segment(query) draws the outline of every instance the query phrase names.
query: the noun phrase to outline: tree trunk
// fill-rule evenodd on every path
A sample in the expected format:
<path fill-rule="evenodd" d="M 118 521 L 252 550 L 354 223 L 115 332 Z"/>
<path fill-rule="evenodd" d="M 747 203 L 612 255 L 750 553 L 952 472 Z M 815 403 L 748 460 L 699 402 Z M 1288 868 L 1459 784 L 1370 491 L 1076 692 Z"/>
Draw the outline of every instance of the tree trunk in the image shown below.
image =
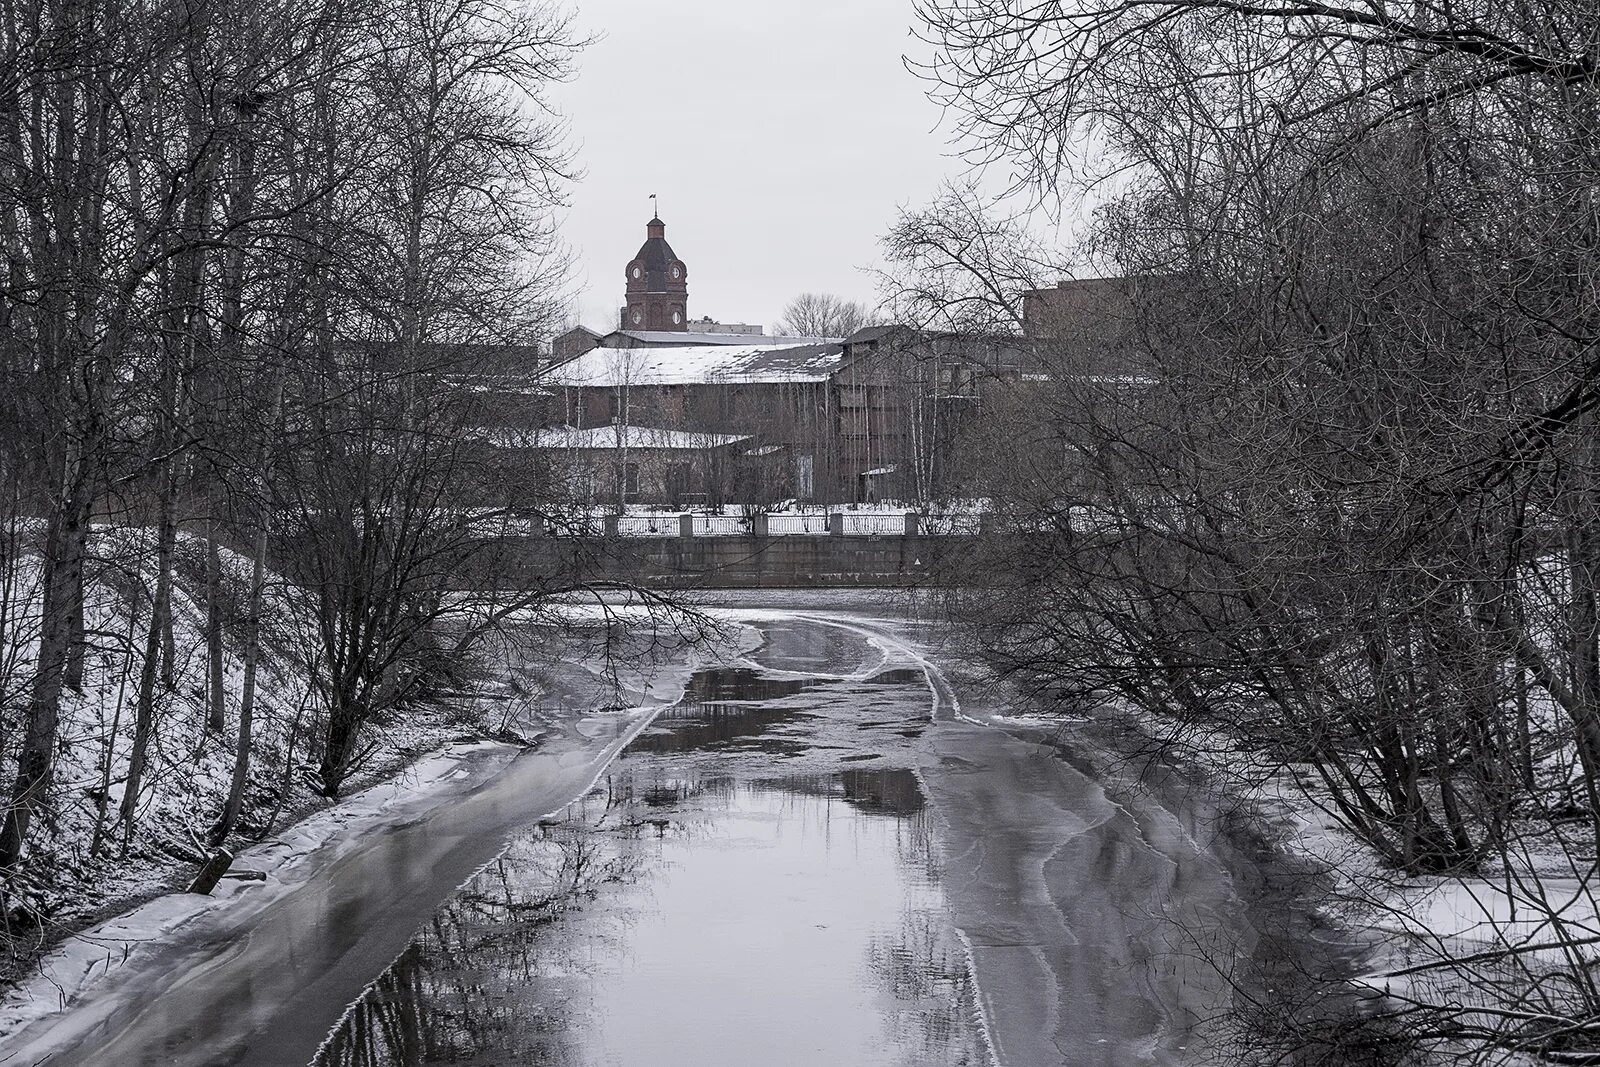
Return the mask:
<path fill-rule="evenodd" d="M 0 830 L 0 872 L 14 872 L 21 856 L 32 815 L 50 791 L 59 719 L 61 693 L 70 651 L 72 613 L 80 609 L 82 593 L 81 577 L 88 530 L 91 481 L 81 459 L 68 497 L 58 512 L 48 537 L 39 648 L 28 709 L 28 718 L 10 803 Z"/>
<path fill-rule="evenodd" d="M 234 767 L 229 790 L 222 815 L 211 831 L 211 844 L 220 845 L 233 830 L 240 812 L 249 772 L 259 648 L 259 627 L 265 569 L 264 564 L 268 540 L 268 527 L 264 520 L 257 532 L 248 605 L 246 609 L 244 651 L 244 669 Z"/>
<path fill-rule="evenodd" d="M 212 843 L 219 846 L 232 831 L 240 813 L 249 772 L 260 643 L 260 625 L 265 583 L 265 564 L 276 503 L 272 492 L 271 467 L 277 452 L 277 440 L 282 428 L 283 406 L 283 387 L 281 374 L 273 380 L 268 434 L 259 456 L 263 490 L 263 504 L 256 526 L 250 586 L 245 611 L 244 662 L 238 734 L 233 772 L 223 812 L 211 834 Z M 292 758 L 293 736 L 287 758 Z"/>
<path fill-rule="evenodd" d="M 1529 716 L 1529 690 L 1527 672 L 1518 664 L 1513 664 L 1515 683 L 1517 768 L 1523 786 L 1530 796 L 1535 794 L 1536 784 Z"/>
<path fill-rule="evenodd" d="M 122 829 L 122 854 L 126 855 L 132 836 L 138 797 L 147 762 L 150 743 L 155 724 L 155 688 L 158 664 L 165 641 L 170 640 L 173 558 L 176 534 L 175 518 L 178 476 L 174 461 L 169 460 L 158 528 L 156 588 L 152 602 L 151 624 L 148 631 L 136 700 L 135 733 L 129 759 L 129 768 L 119 812 Z"/>
<path fill-rule="evenodd" d="M 165 582 L 167 594 L 159 614 L 160 622 L 160 653 L 159 660 L 161 684 L 164 690 L 170 693 L 177 689 L 175 673 L 176 651 L 171 607 L 172 563 L 172 546 L 175 541 L 175 524 L 174 520 L 161 573 L 158 577 L 158 585 Z"/>
<path fill-rule="evenodd" d="M 208 518 L 206 570 L 207 602 L 206 635 L 208 672 L 207 729 L 219 735 L 225 728 L 224 673 L 224 657 L 221 597 L 221 561 L 212 521 Z"/>
<path fill-rule="evenodd" d="M 330 717 L 323 754 L 318 770 L 318 776 L 325 796 L 331 799 L 337 798 L 341 787 L 348 773 L 348 768 L 361 716 L 341 703 L 337 695 L 332 702 L 336 705 L 330 708 Z"/>
<path fill-rule="evenodd" d="M 64 685 L 75 692 L 81 693 L 83 689 L 87 643 L 85 630 L 84 605 L 84 580 L 81 566 L 77 573 L 76 586 L 69 597 L 71 604 L 69 618 L 69 642 L 64 677 Z"/>
<path fill-rule="evenodd" d="M 207 896 L 212 891 L 231 865 L 234 857 L 232 853 L 224 849 L 217 849 L 205 862 L 188 888 L 188 892 Z"/>

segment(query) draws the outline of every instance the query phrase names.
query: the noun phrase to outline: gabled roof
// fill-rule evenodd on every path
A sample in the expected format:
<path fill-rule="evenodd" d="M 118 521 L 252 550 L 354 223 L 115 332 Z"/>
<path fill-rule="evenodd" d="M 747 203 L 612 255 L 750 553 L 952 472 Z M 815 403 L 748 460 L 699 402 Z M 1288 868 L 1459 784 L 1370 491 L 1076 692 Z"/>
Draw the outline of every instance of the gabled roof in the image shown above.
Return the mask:
<path fill-rule="evenodd" d="M 546 369 L 543 380 L 547 385 L 559 387 L 598 387 L 751 383 L 824 382 L 840 365 L 843 350 L 840 345 L 823 343 L 795 345 L 713 345 L 670 348 L 598 348 Z"/>

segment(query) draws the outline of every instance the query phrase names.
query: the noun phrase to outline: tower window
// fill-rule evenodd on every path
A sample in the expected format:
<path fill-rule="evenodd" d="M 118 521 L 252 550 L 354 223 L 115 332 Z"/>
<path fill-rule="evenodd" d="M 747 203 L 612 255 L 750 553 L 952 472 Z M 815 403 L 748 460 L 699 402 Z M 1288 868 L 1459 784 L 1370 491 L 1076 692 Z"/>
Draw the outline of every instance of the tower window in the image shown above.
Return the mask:
<path fill-rule="evenodd" d="M 641 269 L 636 266 L 632 270 L 632 276 L 637 280 L 641 275 Z"/>

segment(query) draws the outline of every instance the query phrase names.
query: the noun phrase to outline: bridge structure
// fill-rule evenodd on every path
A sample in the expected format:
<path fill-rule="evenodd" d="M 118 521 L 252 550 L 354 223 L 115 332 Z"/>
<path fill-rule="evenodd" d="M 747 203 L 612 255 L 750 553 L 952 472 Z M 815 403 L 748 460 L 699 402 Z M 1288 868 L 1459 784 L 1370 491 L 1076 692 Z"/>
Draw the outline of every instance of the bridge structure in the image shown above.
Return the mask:
<path fill-rule="evenodd" d="M 966 551 L 987 531 L 988 522 L 978 515 L 831 511 L 814 513 L 737 516 L 690 513 L 582 517 L 571 523 L 541 523 L 523 533 L 502 535 L 502 565 L 514 572 L 526 566 L 529 580 L 540 574 L 587 573 L 595 577 L 661 587 L 720 588 L 764 588 L 913 587 L 928 582 L 941 561 Z"/>

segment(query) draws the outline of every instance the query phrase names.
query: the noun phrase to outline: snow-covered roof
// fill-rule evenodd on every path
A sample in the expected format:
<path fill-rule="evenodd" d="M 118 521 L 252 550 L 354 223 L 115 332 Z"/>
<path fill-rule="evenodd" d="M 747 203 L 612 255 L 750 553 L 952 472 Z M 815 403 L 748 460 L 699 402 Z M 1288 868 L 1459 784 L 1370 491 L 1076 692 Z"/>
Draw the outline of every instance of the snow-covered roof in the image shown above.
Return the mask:
<path fill-rule="evenodd" d="M 735 346 L 714 345 L 673 348 L 597 348 L 547 369 L 544 382 L 557 387 L 597 387 L 750 383 L 821 382 L 840 366 L 843 348 L 835 344 L 775 345 L 775 344 Z"/>
<path fill-rule="evenodd" d="M 750 440 L 749 435 L 718 434 L 629 425 L 608 425 L 583 428 L 564 426 L 534 430 L 500 428 L 487 431 L 485 436 L 498 447 L 546 449 L 638 449 L 697 450 L 715 448 Z"/>
<path fill-rule="evenodd" d="M 698 332 L 692 331 L 648 331 L 623 329 L 605 336 L 624 336 L 646 344 L 680 346 L 727 345 L 731 346 L 820 344 L 832 342 L 837 339 L 818 337 L 776 336 L 757 333 Z"/>

